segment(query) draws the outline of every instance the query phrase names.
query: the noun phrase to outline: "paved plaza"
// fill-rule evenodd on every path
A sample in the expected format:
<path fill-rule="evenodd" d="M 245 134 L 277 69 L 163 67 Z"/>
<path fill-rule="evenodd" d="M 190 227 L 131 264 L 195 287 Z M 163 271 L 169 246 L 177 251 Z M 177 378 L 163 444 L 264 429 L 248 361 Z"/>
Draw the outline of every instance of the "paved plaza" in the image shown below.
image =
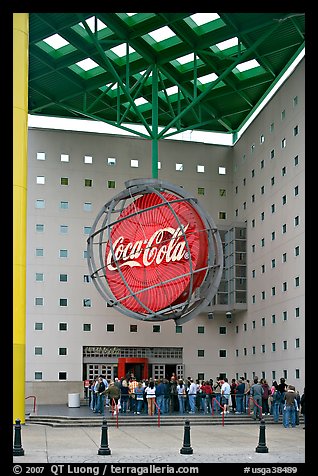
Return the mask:
<path fill-rule="evenodd" d="M 103 456 L 97 454 L 101 444 L 102 429 L 97 427 L 65 427 L 59 428 L 27 423 L 21 427 L 21 438 L 25 456 L 14 456 L 13 461 L 17 463 L 137 463 L 237 463 L 276 463 L 289 464 L 305 462 L 305 431 L 301 425 L 294 428 L 285 429 L 281 424 L 266 426 L 265 436 L 268 453 L 259 453 L 255 451 L 259 442 L 260 426 L 251 424 L 239 425 L 193 425 L 190 429 L 190 444 L 194 454 L 180 454 L 184 439 L 184 426 L 118 426 L 108 427 L 107 434 L 108 444 L 111 454 Z"/>

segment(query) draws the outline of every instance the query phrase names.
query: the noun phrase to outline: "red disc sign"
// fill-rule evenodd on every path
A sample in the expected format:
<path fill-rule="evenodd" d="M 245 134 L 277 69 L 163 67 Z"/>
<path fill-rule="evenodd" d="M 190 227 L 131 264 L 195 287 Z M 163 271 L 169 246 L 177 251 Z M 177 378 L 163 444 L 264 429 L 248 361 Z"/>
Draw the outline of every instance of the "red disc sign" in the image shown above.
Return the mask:
<path fill-rule="evenodd" d="M 112 228 L 109 240 L 106 247 L 105 266 L 107 282 L 114 296 L 128 309 L 138 313 L 155 312 L 185 301 L 194 290 L 201 285 L 206 273 L 208 254 L 208 236 L 203 222 L 197 211 L 188 201 L 167 192 L 159 194 L 151 193 L 143 195 L 125 208 L 121 213 L 117 222 Z"/>

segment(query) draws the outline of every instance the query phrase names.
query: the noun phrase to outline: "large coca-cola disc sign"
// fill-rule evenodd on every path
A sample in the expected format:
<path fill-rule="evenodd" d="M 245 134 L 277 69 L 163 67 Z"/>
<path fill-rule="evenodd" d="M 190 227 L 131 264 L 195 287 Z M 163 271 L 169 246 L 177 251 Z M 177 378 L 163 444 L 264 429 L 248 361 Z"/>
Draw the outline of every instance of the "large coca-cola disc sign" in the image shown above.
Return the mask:
<path fill-rule="evenodd" d="M 196 199 L 187 195 L 182 188 L 156 179 L 139 179 L 126 182 L 126 189 L 120 193 L 105 205 L 94 222 L 88 241 L 88 263 L 93 281 L 97 288 L 109 305 L 113 306 L 126 315 L 144 320 L 157 320 L 176 319 L 181 323 L 195 316 L 210 303 L 217 290 L 221 278 L 223 257 L 221 241 L 217 230 L 211 219 L 203 210 Z"/>

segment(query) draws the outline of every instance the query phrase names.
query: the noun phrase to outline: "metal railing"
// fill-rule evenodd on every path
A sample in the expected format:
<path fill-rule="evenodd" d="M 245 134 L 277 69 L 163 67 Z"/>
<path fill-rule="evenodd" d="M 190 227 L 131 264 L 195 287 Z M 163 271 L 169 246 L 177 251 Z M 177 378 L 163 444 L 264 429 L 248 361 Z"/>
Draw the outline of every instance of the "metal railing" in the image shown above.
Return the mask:
<path fill-rule="evenodd" d="M 25 401 L 26 400 L 30 398 L 33 398 L 33 411 L 35 414 L 36 410 L 36 396 L 32 395 L 25 397 Z"/>
<path fill-rule="evenodd" d="M 154 403 L 157 409 L 158 413 L 158 429 L 160 426 L 160 408 L 157 403 L 156 400 L 157 399 L 154 399 Z"/>
<path fill-rule="evenodd" d="M 222 414 L 222 426 L 224 426 L 224 406 L 222 406 L 216 397 L 213 397 L 212 400 L 212 417 L 214 414 L 214 401 L 216 402 L 223 411 Z"/>
<path fill-rule="evenodd" d="M 114 398 L 112 398 L 111 401 L 111 413 L 113 417 L 115 412 L 116 412 L 115 417 L 116 415 L 116 426 L 118 429 L 118 421 L 119 415 L 118 402 L 117 404 Z"/>
<path fill-rule="evenodd" d="M 260 409 L 260 417 L 262 420 L 262 406 L 257 403 L 253 398 L 254 397 L 250 396 L 248 398 L 248 415 L 252 414 L 251 413 L 251 409 L 250 402 L 252 401 L 254 404 L 255 405 Z"/>

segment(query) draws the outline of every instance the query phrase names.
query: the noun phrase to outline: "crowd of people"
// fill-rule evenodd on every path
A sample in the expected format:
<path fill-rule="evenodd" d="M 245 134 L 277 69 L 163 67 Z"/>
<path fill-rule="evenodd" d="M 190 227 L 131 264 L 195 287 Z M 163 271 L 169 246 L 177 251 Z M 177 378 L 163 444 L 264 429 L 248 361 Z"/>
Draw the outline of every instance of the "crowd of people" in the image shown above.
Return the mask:
<path fill-rule="evenodd" d="M 251 413 L 253 420 L 260 419 L 265 415 L 272 415 L 275 423 L 277 423 L 281 414 L 284 428 L 293 427 L 299 424 L 299 412 L 303 414 L 305 423 L 305 388 L 301 396 L 293 385 L 287 385 L 285 379 L 281 378 L 279 384 L 274 380 L 270 386 L 266 380 L 255 377 L 252 382 L 242 377 L 238 379 L 232 378 L 230 384 L 226 377 L 200 381 L 189 377 L 185 379 L 179 379 L 173 374 L 170 379 L 143 379 L 139 381 L 132 375 L 108 381 L 101 375 L 89 384 L 88 393 L 89 405 L 92 411 L 104 415 L 107 407 L 114 415 L 118 412 L 124 414 L 129 412 L 138 415 L 142 414 L 153 415 L 158 413 L 165 414 L 177 413 L 182 414 L 193 414 L 197 413 L 208 414 L 221 414 L 225 415 L 231 413 L 238 414 Z"/>

